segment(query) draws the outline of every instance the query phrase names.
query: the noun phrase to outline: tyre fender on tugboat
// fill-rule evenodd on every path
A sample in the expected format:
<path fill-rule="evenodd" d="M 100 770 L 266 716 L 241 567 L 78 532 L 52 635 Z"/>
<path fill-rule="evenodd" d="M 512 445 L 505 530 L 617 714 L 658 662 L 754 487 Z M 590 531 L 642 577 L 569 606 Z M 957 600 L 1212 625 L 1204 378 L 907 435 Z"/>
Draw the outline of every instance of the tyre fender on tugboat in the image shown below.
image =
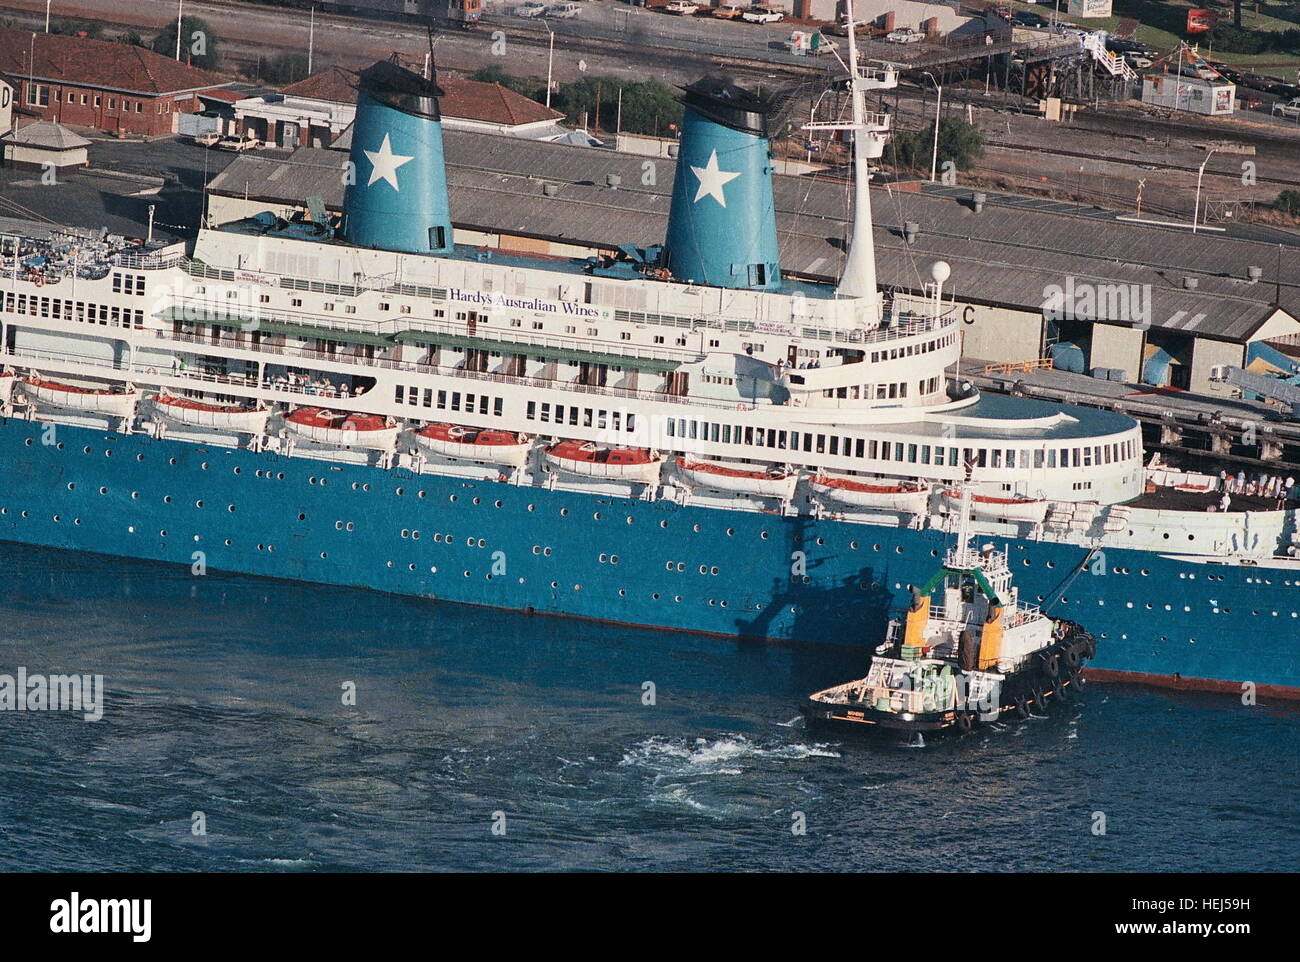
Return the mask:
<path fill-rule="evenodd" d="M 1061 661 L 1058 654 L 1049 650 L 1043 654 L 1043 664 L 1044 670 L 1048 678 L 1054 682 L 1060 677 L 1061 671 Z"/>

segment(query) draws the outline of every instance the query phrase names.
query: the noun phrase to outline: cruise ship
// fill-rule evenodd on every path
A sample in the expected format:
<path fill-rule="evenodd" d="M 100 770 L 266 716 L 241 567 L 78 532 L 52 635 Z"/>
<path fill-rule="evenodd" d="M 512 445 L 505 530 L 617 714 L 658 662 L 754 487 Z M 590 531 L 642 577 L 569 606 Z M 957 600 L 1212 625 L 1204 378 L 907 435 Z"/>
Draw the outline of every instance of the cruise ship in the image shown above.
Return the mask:
<path fill-rule="evenodd" d="M 1300 696 L 1300 583 L 1295 511 L 1177 511 L 1150 502 L 1139 424 L 1115 412 L 982 394 L 956 374 L 962 343 L 943 262 L 930 263 L 924 295 L 884 294 L 877 288 L 869 195 L 872 161 L 882 156 L 891 118 L 868 109 L 868 96 L 898 84 L 896 65 L 862 61 L 848 38 L 849 114 L 809 123 L 816 133 L 852 136 L 853 220 L 842 277 L 832 286 L 782 277 L 772 191 L 771 100 L 716 76 L 687 85 L 669 225 L 662 245 L 584 259 L 526 256 L 456 244 L 446 183 L 436 70 L 421 74 L 384 60 L 361 72 L 343 215 L 335 224 L 318 203 L 292 222 L 270 213 L 200 232 L 191 244 L 157 244 L 69 228 L 0 235 L 0 539 L 276 578 L 358 587 L 476 605 L 734 637 L 870 645 L 951 545 L 962 490 L 971 490 L 974 536 L 1004 552 L 1026 604 L 1085 626 L 1099 641 L 1090 674 L 1186 687 Z"/>

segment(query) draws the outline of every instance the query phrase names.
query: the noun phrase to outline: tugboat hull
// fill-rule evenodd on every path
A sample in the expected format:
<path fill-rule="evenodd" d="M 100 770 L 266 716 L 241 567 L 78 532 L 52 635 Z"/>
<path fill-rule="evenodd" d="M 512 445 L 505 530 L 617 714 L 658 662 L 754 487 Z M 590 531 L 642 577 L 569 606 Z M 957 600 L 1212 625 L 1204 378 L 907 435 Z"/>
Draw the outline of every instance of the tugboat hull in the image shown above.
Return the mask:
<path fill-rule="evenodd" d="M 1093 636 L 1072 623 L 1065 637 L 1045 650 L 1036 654 L 1029 665 L 1006 676 L 999 688 L 996 703 L 957 702 L 951 707 L 925 712 L 902 712 L 880 709 L 865 701 L 838 702 L 820 698 L 821 693 L 810 696 L 800 709 L 809 727 L 842 731 L 966 732 L 982 723 L 996 721 L 1009 713 L 1012 717 L 1026 718 L 1035 713 L 1046 713 L 1049 703 L 1063 701 L 1084 685 L 1080 669 L 1096 653 Z"/>

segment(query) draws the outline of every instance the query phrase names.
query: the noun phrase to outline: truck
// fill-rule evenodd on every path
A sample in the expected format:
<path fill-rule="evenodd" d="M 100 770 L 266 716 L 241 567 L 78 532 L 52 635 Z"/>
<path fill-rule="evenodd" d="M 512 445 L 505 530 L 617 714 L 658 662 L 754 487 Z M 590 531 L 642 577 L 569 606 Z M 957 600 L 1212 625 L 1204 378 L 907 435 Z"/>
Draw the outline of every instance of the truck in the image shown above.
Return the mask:
<path fill-rule="evenodd" d="M 1271 109 L 1272 114 L 1279 114 L 1287 118 L 1300 120 L 1300 96 L 1287 101 L 1274 103 Z"/>
<path fill-rule="evenodd" d="M 743 12 L 742 19 L 746 22 L 758 24 L 768 24 L 780 22 L 783 18 L 783 11 L 762 5 L 756 5 Z"/>
<path fill-rule="evenodd" d="M 260 140 L 251 133 L 246 133 L 222 137 L 216 144 L 217 149 L 238 152 L 242 152 L 260 147 Z"/>

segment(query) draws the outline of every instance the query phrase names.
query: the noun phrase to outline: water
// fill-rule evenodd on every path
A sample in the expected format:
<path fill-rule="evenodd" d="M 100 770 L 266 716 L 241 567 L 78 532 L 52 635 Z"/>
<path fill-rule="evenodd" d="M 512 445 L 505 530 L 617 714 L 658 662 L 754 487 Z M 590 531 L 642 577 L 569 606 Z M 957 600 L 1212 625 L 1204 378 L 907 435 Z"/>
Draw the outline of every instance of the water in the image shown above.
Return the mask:
<path fill-rule="evenodd" d="M 108 694 L 104 720 L 91 724 L 70 713 L 0 713 L 0 870 L 293 871 L 338 870 L 894 870 L 1275 871 L 1293 869 L 1299 852 L 1300 713 L 1288 708 L 1246 707 L 1231 699 L 1094 684 L 1077 703 L 1048 717 L 910 748 L 895 740 L 848 741 L 805 733 L 796 706 L 808 692 L 862 673 L 864 654 L 839 647 L 785 648 L 509 614 L 375 594 L 218 575 L 195 579 L 184 569 L 0 544 L 0 671 L 103 673 Z M 345 682 L 356 683 L 356 706 L 342 704 Z M 196 811 L 206 819 L 206 835 L 191 833 Z M 655 705 L 642 704 L 646 681 L 655 684 Z M 1097 811 L 1105 814 L 1105 835 L 1093 834 Z M 792 833 L 801 812 L 806 834 Z"/>

